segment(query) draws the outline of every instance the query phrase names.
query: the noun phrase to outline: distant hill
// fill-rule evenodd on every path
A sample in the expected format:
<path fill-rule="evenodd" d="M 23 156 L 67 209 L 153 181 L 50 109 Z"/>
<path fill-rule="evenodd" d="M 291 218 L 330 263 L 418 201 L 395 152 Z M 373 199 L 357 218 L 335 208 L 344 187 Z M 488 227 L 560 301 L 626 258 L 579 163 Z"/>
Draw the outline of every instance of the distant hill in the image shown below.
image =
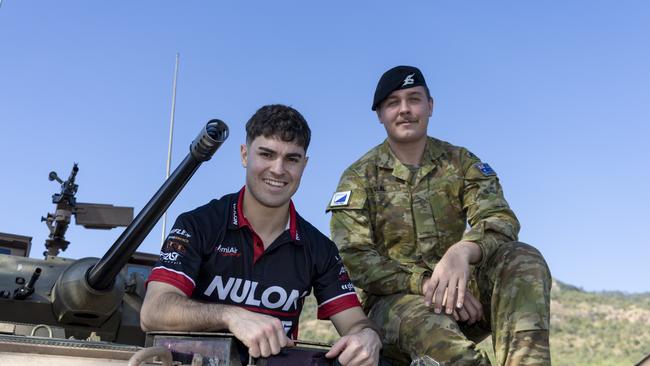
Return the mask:
<path fill-rule="evenodd" d="M 585 365 L 595 366 L 602 365 L 634 365 L 650 352 L 650 293 L 634 294 L 627 294 L 620 292 L 588 292 L 577 287 L 554 280 L 551 295 L 551 342 L 552 362 L 554 366 Z M 321 342 L 333 342 L 339 337 L 329 322 L 315 320 L 316 305 L 314 298 L 310 296 L 302 313 L 299 338 Z M 491 352 L 491 343 L 489 339 L 479 345 Z"/>

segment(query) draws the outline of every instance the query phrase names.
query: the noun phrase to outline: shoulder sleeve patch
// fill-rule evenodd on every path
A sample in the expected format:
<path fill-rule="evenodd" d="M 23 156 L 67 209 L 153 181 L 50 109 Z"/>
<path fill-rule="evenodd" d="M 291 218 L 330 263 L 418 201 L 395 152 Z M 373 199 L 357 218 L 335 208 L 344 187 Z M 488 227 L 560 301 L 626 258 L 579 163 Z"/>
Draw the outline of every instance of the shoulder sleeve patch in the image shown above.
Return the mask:
<path fill-rule="evenodd" d="M 475 167 L 480 171 L 483 176 L 496 176 L 496 172 L 486 163 L 479 162 L 479 163 L 474 164 L 474 168 Z"/>
<path fill-rule="evenodd" d="M 330 207 L 346 206 L 349 204 L 350 198 L 352 192 L 350 191 L 342 191 L 340 192 L 335 192 L 330 202 Z"/>
<path fill-rule="evenodd" d="M 327 207 L 326 212 L 331 210 L 344 209 L 360 209 L 364 206 L 366 199 L 365 191 L 363 190 L 354 189 L 352 190 L 335 192 L 330 201 Z"/>

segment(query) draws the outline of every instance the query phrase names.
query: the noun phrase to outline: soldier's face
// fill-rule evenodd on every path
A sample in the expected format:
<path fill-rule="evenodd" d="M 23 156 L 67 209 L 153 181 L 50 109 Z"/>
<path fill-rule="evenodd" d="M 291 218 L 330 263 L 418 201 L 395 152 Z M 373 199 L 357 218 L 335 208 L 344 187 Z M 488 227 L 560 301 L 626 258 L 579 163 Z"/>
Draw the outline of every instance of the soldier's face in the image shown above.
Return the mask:
<path fill-rule="evenodd" d="M 381 103 L 377 111 L 378 118 L 385 127 L 389 140 L 395 143 L 408 143 L 415 142 L 426 139 L 428 122 L 432 113 L 433 105 L 433 100 L 427 97 L 426 91 L 423 86 L 418 86 L 413 88 L 398 90 L 393 92 Z"/>
<path fill-rule="evenodd" d="M 280 207 L 288 203 L 290 199 L 299 187 L 301 177 L 308 159 L 306 156 L 304 148 L 292 142 L 286 142 L 277 138 L 260 136 L 247 145 L 241 145 L 241 155 L 242 163 L 246 170 L 246 189 L 257 202 L 267 207 Z"/>

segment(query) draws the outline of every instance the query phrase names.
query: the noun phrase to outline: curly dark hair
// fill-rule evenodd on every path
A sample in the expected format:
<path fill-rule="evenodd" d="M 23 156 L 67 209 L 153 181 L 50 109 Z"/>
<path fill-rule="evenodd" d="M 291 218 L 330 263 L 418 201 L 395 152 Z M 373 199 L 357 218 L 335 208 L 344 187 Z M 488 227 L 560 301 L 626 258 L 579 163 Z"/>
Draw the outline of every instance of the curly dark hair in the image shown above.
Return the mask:
<path fill-rule="evenodd" d="M 311 131 L 305 119 L 298 111 L 291 107 L 280 104 L 274 104 L 270 105 L 266 105 L 257 110 L 254 115 L 250 118 L 246 125 L 246 140 L 249 145 L 259 136 L 270 137 L 274 137 L 286 142 L 292 142 L 304 148 L 306 152 L 310 142 L 311 135 Z"/>

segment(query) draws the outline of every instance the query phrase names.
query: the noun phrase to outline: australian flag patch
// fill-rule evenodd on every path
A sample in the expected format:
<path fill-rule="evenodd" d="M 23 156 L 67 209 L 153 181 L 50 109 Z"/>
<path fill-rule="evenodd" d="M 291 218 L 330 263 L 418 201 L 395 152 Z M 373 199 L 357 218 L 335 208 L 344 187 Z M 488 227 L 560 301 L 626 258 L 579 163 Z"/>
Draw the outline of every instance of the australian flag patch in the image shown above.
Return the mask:
<path fill-rule="evenodd" d="M 479 162 L 474 165 L 484 176 L 495 176 L 496 174 L 496 172 L 486 163 Z"/>

